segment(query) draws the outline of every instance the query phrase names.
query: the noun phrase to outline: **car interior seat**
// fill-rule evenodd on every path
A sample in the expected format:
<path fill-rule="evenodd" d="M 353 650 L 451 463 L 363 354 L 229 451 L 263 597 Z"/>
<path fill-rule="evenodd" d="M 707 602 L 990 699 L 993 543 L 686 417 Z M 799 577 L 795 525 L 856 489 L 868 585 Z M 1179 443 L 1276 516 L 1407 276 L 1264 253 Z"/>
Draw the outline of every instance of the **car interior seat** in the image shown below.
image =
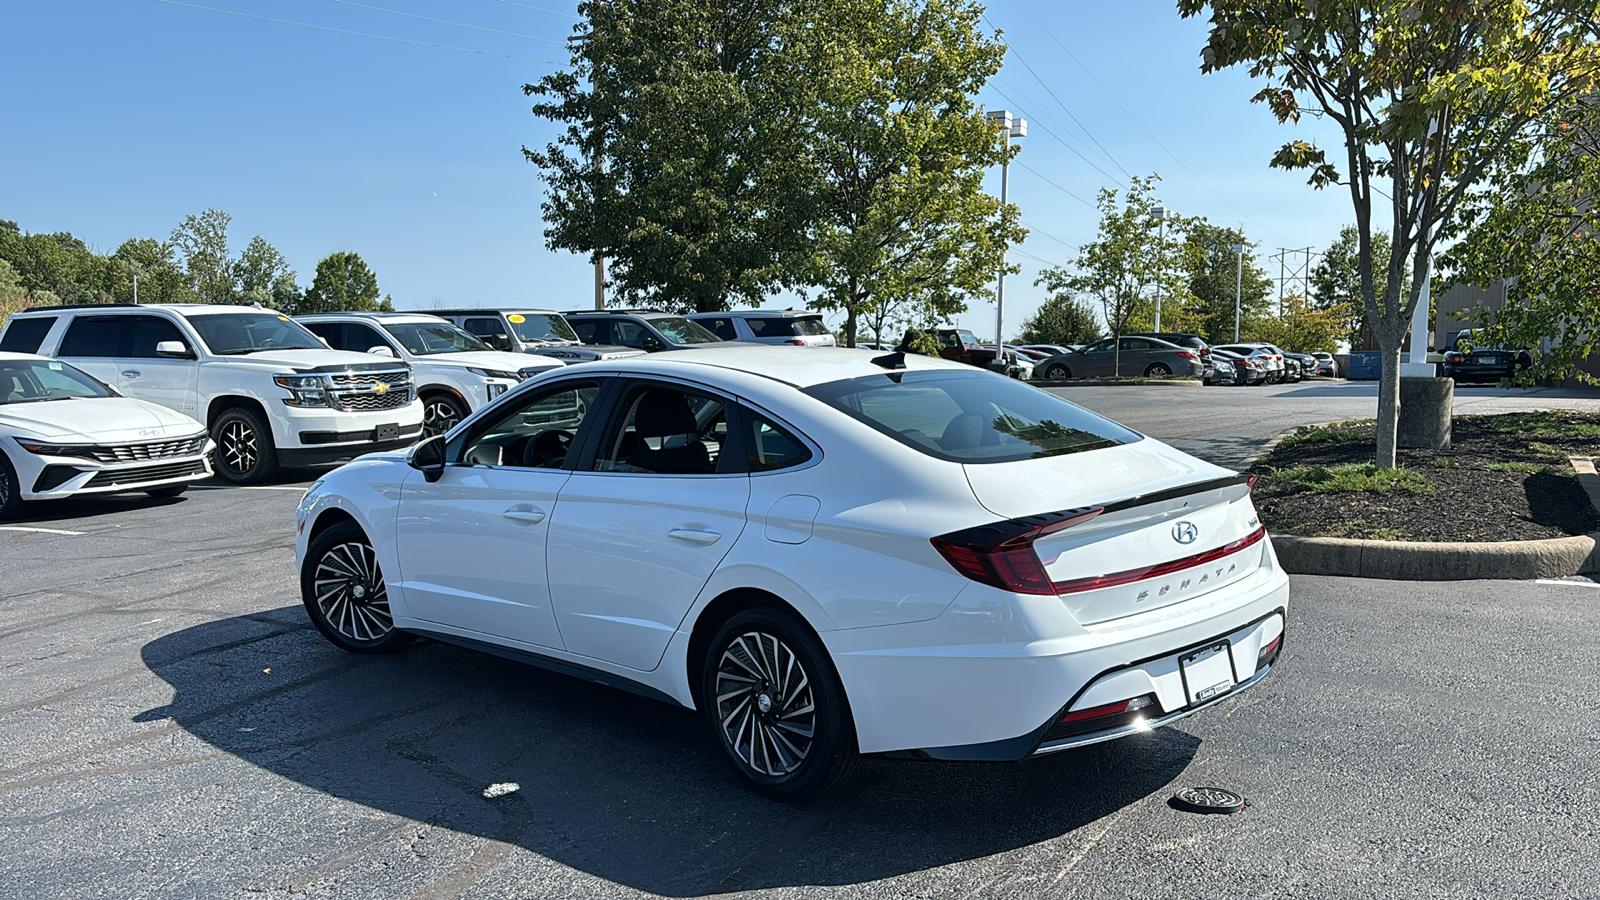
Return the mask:
<path fill-rule="evenodd" d="M 634 429 L 640 444 L 625 460 L 629 466 L 661 474 L 713 474 L 714 468 L 709 450 L 704 442 L 692 439 L 701 430 L 684 393 L 670 390 L 648 390 L 640 396 L 635 408 Z M 659 439 L 660 449 L 649 447 L 650 439 Z"/>

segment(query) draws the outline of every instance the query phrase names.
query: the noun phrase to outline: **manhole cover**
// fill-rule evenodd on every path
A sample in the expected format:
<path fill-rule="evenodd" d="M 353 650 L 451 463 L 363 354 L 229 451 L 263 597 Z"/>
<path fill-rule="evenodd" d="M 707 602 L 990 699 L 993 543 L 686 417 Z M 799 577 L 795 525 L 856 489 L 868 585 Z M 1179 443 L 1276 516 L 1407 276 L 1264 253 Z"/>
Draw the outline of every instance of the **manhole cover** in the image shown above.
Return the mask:
<path fill-rule="evenodd" d="M 1243 808 L 1246 804 L 1245 798 L 1236 792 L 1214 787 L 1196 787 L 1181 790 L 1170 799 L 1169 805 L 1178 810 L 1205 814 L 1230 814 Z"/>

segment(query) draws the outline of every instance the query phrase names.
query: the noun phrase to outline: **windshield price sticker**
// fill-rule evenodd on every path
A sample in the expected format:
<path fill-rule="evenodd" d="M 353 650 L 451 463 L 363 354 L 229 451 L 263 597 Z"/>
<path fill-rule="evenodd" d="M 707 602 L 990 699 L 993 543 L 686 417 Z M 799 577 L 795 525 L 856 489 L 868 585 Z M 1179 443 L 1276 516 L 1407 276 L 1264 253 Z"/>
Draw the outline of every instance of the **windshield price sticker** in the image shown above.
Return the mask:
<path fill-rule="evenodd" d="M 526 320 L 525 316 L 518 314 L 512 314 L 507 317 L 508 321 L 514 324 L 523 324 Z"/>

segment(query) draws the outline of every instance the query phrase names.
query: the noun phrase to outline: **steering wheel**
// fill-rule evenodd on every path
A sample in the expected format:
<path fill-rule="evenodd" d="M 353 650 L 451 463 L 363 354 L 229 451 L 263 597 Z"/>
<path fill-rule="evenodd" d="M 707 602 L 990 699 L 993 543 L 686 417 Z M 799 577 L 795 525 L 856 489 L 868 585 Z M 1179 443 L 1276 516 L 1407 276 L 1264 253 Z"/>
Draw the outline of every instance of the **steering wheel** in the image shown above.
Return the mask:
<path fill-rule="evenodd" d="M 574 437 L 573 432 L 557 429 L 550 429 L 540 433 L 527 443 L 523 453 L 522 466 L 528 468 L 553 467 L 559 466 L 571 448 Z"/>

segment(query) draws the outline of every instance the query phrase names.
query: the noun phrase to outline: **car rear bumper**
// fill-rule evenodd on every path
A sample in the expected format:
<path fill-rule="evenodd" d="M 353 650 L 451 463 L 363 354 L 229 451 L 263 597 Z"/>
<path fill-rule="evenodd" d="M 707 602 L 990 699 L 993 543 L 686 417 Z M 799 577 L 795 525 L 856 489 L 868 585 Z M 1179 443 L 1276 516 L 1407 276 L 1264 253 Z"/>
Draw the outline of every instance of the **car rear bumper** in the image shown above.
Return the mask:
<path fill-rule="evenodd" d="M 1268 541 L 1262 541 L 1260 569 L 1248 577 L 1186 602 L 1088 626 L 1077 625 L 1058 597 L 1012 595 L 979 585 L 969 586 L 941 617 L 922 622 L 830 632 L 823 635 L 849 696 L 862 752 L 907 754 L 921 758 L 1006 760 L 1122 736 L 1173 721 L 1257 683 L 1255 662 L 1261 647 L 1283 632 L 1289 590 L 1287 575 L 1277 566 Z M 1234 670 L 1234 687 L 1203 703 L 1187 702 L 1177 658 L 1190 649 L 1226 640 Z M 1136 728 L 1115 727 L 1063 737 L 1048 734 L 1064 713 L 1149 695 L 1155 701 Z"/>

